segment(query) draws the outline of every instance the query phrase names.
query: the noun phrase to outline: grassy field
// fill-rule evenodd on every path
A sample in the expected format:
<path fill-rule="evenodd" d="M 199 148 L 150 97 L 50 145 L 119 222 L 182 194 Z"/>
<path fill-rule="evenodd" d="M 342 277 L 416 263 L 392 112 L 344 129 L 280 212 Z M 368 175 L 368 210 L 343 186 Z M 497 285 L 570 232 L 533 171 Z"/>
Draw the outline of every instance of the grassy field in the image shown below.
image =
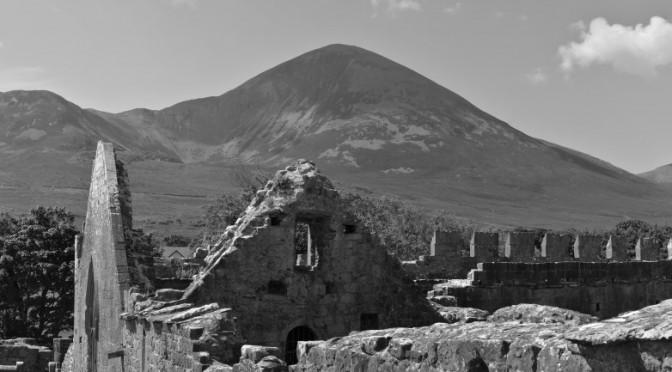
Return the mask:
<path fill-rule="evenodd" d="M 451 174 L 435 175 L 414 175 L 387 177 L 376 174 L 354 173 L 331 174 L 327 169 L 326 174 L 335 184 L 337 189 L 350 189 L 360 187 L 374 194 L 399 197 L 430 211 L 444 209 L 460 218 L 503 226 L 514 226 L 542 227 L 554 229 L 577 228 L 583 230 L 599 230 L 611 227 L 621 220 L 639 219 L 664 225 L 672 221 L 672 195 L 668 190 L 651 195 L 623 195 L 615 200 L 613 193 L 605 194 L 586 185 L 576 185 L 575 190 L 547 185 L 536 188 L 521 188 L 503 179 L 497 186 L 477 178 L 457 177 Z M 239 190 L 232 176 L 232 167 L 220 164 L 184 164 L 161 161 L 131 161 L 127 164 L 133 201 L 134 225 L 160 237 L 173 234 L 192 236 L 199 236 L 203 207 L 210 204 L 221 194 L 237 194 Z M 92 153 L 74 157 L 65 153 L 53 152 L 15 154 L 6 156 L 0 166 L 0 209 L 15 214 L 23 214 L 36 205 L 61 206 L 74 212 L 80 222 L 84 219 L 88 193 Z"/>

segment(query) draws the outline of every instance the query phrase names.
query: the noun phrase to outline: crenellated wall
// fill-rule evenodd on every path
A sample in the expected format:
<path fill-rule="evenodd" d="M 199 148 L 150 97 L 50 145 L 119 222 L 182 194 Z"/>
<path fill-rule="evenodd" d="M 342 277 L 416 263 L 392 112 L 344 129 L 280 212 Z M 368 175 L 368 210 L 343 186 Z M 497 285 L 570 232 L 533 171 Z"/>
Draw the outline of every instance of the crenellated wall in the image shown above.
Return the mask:
<path fill-rule="evenodd" d="M 567 234 L 547 233 L 539 245 L 535 247 L 535 234 L 530 232 L 511 232 L 502 234 L 474 232 L 467 246 L 458 232 L 435 231 L 429 256 L 420 256 L 418 260 L 402 262 L 403 268 L 417 279 L 451 279 L 464 278 L 469 271 L 475 268 L 478 262 L 581 262 L 608 262 L 651 261 L 663 259 L 672 259 L 672 243 L 668 243 L 664 250 L 659 247 L 653 238 L 644 237 L 639 240 L 635 248 L 635 257 L 630 258 L 626 244 L 615 236 L 610 237 L 606 243 L 602 235 L 583 234 L 573 235 Z M 462 255 L 468 245 L 469 255 Z"/>

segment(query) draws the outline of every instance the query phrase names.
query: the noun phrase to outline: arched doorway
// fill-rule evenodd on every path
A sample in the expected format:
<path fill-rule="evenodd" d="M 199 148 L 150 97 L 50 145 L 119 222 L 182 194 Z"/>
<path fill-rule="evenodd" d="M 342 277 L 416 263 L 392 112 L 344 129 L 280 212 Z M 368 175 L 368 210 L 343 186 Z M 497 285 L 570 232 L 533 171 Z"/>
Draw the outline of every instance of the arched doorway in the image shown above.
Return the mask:
<path fill-rule="evenodd" d="M 292 365 L 298 363 L 297 353 L 296 349 L 299 341 L 311 341 L 316 339 L 316 335 L 311 329 L 306 326 L 297 326 L 290 331 L 287 336 L 285 346 L 285 360 L 288 365 Z"/>
<path fill-rule="evenodd" d="M 92 372 L 97 372 L 97 348 L 99 319 L 99 313 L 98 294 L 96 289 L 93 262 L 91 261 L 89 266 L 87 283 L 85 305 L 86 303 L 85 316 L 85 330 L 87 337 L 88 344 L 87 347 L 88 362 L 87 371 Z"/>

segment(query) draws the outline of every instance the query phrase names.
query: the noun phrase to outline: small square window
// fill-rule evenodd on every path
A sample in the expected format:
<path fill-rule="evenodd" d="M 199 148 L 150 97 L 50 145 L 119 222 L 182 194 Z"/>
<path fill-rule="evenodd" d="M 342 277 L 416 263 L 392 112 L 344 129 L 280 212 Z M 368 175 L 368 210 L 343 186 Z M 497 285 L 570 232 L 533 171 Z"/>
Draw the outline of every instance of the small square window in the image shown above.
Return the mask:
<path fill-rule="evenodd" d="M 343 227 L 343 233 L 346 234 L 352 234 L 356 233 L 356 225 L 348 224 L 344 224 Z"/>
<path fill-rule="evenodd" d="M 278 280 L 272 280 L 268 282 L 267 290 L 269 294 L 280 295 L 286 295 L 287 293 L 287 289 L 285 285 L 282 281 Z"/>

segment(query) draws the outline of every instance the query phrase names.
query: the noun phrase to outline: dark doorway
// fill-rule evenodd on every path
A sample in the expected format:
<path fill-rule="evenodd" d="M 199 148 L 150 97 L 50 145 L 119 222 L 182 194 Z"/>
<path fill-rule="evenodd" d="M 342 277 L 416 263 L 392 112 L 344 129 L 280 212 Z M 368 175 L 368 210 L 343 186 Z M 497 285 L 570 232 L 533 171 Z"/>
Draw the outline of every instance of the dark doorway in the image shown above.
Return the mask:
<path fill-rule="evenodd" d="M 286 353 L 285 360 L 289 366 L 298 363 L 297 353 L 296 349 L 299 341 L 311 341 L 316 339 L 315 333 L 309 328 L 305 326 L 298 326 L 293 329 L 288 333 L 285 345 Z"/>

